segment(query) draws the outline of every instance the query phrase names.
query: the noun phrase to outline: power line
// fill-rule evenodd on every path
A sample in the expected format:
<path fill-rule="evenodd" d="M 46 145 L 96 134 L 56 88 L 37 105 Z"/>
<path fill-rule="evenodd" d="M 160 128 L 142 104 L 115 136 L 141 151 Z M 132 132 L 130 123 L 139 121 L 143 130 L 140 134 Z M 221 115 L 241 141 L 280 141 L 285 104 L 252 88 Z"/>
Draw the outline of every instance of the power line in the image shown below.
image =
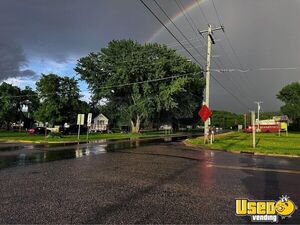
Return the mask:
<path fill-rule="evenodd" d="M 232 67 L 235 68 L 235 66 L 230 57 L 227 53 L 227 51 L 225 51 L 225 49 L 221 43 L 222 42 L 218 43 L 218 45 L 222 51 L 226 56 L 226 60 L 227 58 Z M 248 83 L 246 79 L 247 78 L 243 76 L 239 76 L 237 77 L 242 78 L 244 79 L 240 79 L 242 83 L 243 81 L 246 85 Z M 250 91 L 250 88 L 246 88 L 242 89 L 245 94 L 246 94 L 246 95 L 248 99 L 248 93 L 247 95 L 246 90 L 247 92 Z M 243 86 L 239 84 L 237 80 L 235 80 L 238 86 Z M 250 98 L 249 100 L 251 100 Z M 250 95 L 250 92 L 249 93 Z"/>
<path fill-rule="evenodd" d="M 175 75 L 167 77 L 160 78 L 148 80 L 134 82 L 126 83 L 115 85 L 105 86 L 101 86 L 97 88 L 96 88 L 92 90 L 106 89 L 110 89 L 122 87 L 129 86 L 137 84 L 150 83 L 155 82 L 172 79 L 188 76 L 197 75 L 194 73 L 187 73 L 185 74 Z M 8 98 L 15 98 L 28 97 L 32 97 L 37 96 L 36 94 L 34 95 L 24 95 L 8 96 Z M 51 93 L 44 94 L 41 96 L 55 95 L 58 93 L 56 92 Z M 4 98 L 7 96 L 2 96 L 0 99 Z"/>
<path fill-rule="evenodd" d="M 177 52 L 186 51 L 184 49 L 177 49 L 176 48 Z M 201 48 L 205 47 L 201 45 L 197 45 L 197 46 L 194 47 L 196 48 Z M 188 48 L 186 48 L 190 50 L 194 48 L 192 47 Z"/>
<path fill-rule="evenodd" d="M 149 80 L 140 81 L 136 82 L 126 83 L 118 85 L 104 86 L 96 89 L 96 90 L 99 89 L 108 89 L 121 87 L 133 85 L 138 84 L 149 83 L 161 81 L 171 79 L 187 76 L 193 75 L 197 75 L 194 73 L 189 73 L 185 74 L 177 75 L 161 78 L 160 78 Z"/>
<path fill-rule="evenodd" d="M 202 45 L 205 47 L 207 47 L 205 43 L 206 42 L 203 42 L 201 38 L 197 38 L 197 36 L 200 34 L 196 31 L 197 29 L 198 30 L 196 24 L 193 19 L 187 11 L 186 13 L 184 7 L 180 1 L 181 0 L 176 0 L 175 2 L 177 6 L 183 15 L 184 15 L 185 19 L 188 23 L 192 29 L 195 34 L 197 39 L 201 44 Z M 213 57 L 212 61 L 219 67 L 225 67 L 221 65 L 223 64 L 222 63 L 218 63 Z M 196 30 L 192 27 L 194 26 L 190 23 L 192 22 L 196 28 L 196 29 Z M 213 53 L 214 53 L 213 49 L 212 52 Z M 191 22 L 189 21 L 190 18 Z"/>
<path fill-rule="evenodd" d="M 163 43 L 169 47 L 175 47 L 181 44 L 177 43 L 179 42 L 174 42 L 170 43 Z M 198 37 L 191 37 L 193 38 L 189 38 L 189 41 L 193 42 L 194 41 L 198 41 Z M 181 40 L 181 43 L 185 44 L 188 43 L 186 40 Z"/>
<path fill-rule="evenodd" d="M 240 60 L 240 59 L 237 54 L 231 43 L 229 38 L 228 37 L 228 36 L 224 29 L 223 32 L 223 33 L 227 42 L 228 42 L 229 46 L 235 57 L 240 67 L 240 68 L 244 68 Z M 214 0 L 212 0 L 212 4 L 218 21 L 220 26 L 222 24 L 223 24 L 219 13 L 214 2 Z M 235 66 L 231 60 L 229 55 L 227 53 L 223 47 L 221 43 L 219 43 L 220 48 L 221 48 L 227 57 L 230 62 L 230 63 L 234 68 Z M 250 83 L 253 89 L 254 88 L 257 86 L 252 82 L 251 78 L 248 83 L 246 77 L 243 76 L 244 83 L 246 84 Z M 246 88 L 246 90 L 250 90 L 250 88 Z"/>
<path fill-rule="evenodd" d="M 207 19 L 205 14 L 202 8 L 201 7 L 199 2 L 197 1 L 199 0 L 194 0 L 197 4 L 198 8 L 199 8 L 201 13 L 203 17 L 206 21 L 207 24 L 209 24 L 208 19 Z"/>
<path fill-rule="evenodd" d="M 140 0 L 140 1 L 154 17 L 163 25 L 166 29 L 175 39 L 175 40 L 179 42 L 182 47 L 186 50 L 193 59 L 201 65 L 198 61 L 186 48 L 179 40 L 167 27 L 161 20 L 146 3 L 142 0 Z M 241 105 L 246 106 L 247 110 L 248 109 L 250 108 L 247 106 L 240 100 L 230 91 L 223 85 L 213 76 L 211 77 L 226 91 L 240 103 Z M 171 18 L 170 21 L 172 21 Z"/>
<path fill-rule="evenodd" d="M 243 70 L 247 70 L 241 62 L 239 57 L 238 57 L 237 53 L 233 47 L 233 45 L 232 45 L 230 40 L 226 32 L 225 31 L 223 32 L 226 40 L 233 53 L 233 54 L 235 57 L 242 71 Z M 214 0 L 212 0 L 212 4 L 218 20 L 219 24 L 223 24 L 221 18 L 221 17 L 214 2 Z M 244 77 L 244 78 L 246 82 L 251 84 L 252 88 L 255 88 L 256 86 L 256 85 L 251 79 L 247 79 L 247 77 Z M 247 66 L 248 68 L 250 67 L 248 66 Z M 228 57 L 230 60 L 229 56 Z M 233 63 L 232 65 L 234 66 Z"/>
<path fill-rule="evenodd" d="M 245 73 L 257 71 L 266 71 L 283 70 L 300 70 L 300 67 L 274 67 L 272 68 L 249 68 L 245 70 L 241 69 L 234 68 L 228 69 L 214 69 L 213 71 L 221 73 L 232 72 L 236 72 Z"/>
<path fill-rule="evenodd" d="M 198 34 L 197 32 L 196 29 L 197 31 L 197 26 L 194 21 L 189 14 L 188 12 L 186 15 L 185 10 L 180 0 L 175 0 L 175 2 L 177 6 L 180 10 L 181 12 L 184 16 L 186 20 L 190 26 L 193 30 L 197 37 Z M 194 29 L 195 26 L 196 30 Z M 190 18 L 190 22 L 189 20 Z"/>
<path fill-rule="evenodd" d="M 193 19 L 189 14 L 188 11 L 186 14 L 184 8 L 180 1 L 181 0 L 175 0 L 175 2 L 177 6 L 180 10 L 181 12 L 184 16 L 186 20 L 196 35 L 197 37 L 198 33 L 193 27 L 193 25 L 196 27 L 197 30 L 197 27 Z M 241 89 L 240 88 L 238 83 L 229 76 L 229 79 L 235 87 L 237 89 L 242 93 L 246 94 L 244 97 L 244 98 L 248 98 L 248 94 L 247 96 L 246 92 Z M 222 61 L 218 58 L 215 60 L 213 57 L 212 60 L 219 68 L 220 70 L 221 66 L 224 67 L 224 65 Z M 199 41 L 203 46 L 207 46 L 206 45 L 199 37 Z M 205 15 L 203 11 L 204 17 Z M 191 21 L 193 24 L 192 26 Z M 191 22 L 189 20 L 190 18 Z M 214 52 L 213 49 L 212 52 Z M 249 99 L 250 101 L 252 100 L 250 99 Z"/>
<path fill-rule="evenodd" d="M 233 97 L 242 105 L 246 108 L 249 109 L 249 107 L 245 104 L 237 97 L 230 91 L 224 86 L 223 87 L 222 83 L 219 82 L 215 77 L 211 75 L 212 78 L 225 90 Z"/>
<path fill-rule="evenodd" d="M 185 39 L 186 40 L 188 41 L 189 45 L 193 47 L 195 51 L 199 54 L 204 61 L 206 60 L 204 56 L 200 53 L 188 39 L 185 35 L 172 20 L 168 15 L 166 12 L 160 5 L 156 0 L 154 0 L 155 3 L 158 7 L 168 19 L 174 26 L 177 30 Z M 202 64 L 200 63 L 199 63 L 200 65 Z"/>
<path fill-rule="evenodd" d="M 221 23 L 221 19 L 219 15 L 213 0 L 212 1 L 212 3 L 217 16 L 217 18 L 219 22 L 220 25 Z"/>
<path fill-rule="evenodd" d="M 170 43 L 162 43 L 170 47 L 181 45 L 177 42 L 172 42 Z M 187 38 L 192 42 L 197 41 L 199 40 L 198 33 L 197 33 L 196 37 Z M 182 40 L 180 41 L 184 44 L 188 43 L 184 40 Z M 219 39 L 215 39 L 215 42 L 219 42 L 221 40 Z M 206 45 L 204 42 L 203 44 L 206 46 Z"/>
<path fill-rule="evenodd" d="M 229 38 L 228 37 L 227 33 L 225 31 L 223 32 L 226 39 L 230 47 L 238 62 L 241 68 L 244 68 L 236 52 L 231 43 Z M 217 16 L 217 18 L 219 22 L 219 24 L 222 24 L 221 19 L 221 18 L 217 9 L 215 5 L 214 0 L 212 0 L 212 2 L 215 12 Z"/>
<path fill-rule="evenodd" d="M 197 60 L 191 53 L 180 41 L 170 30 L 162 21 L 154 12 L 151 8 L 149 8 L 147 4 L 142 0 L 140 0 L 140 1 L 147 9 L 160 23 L 169 33 L 188 53 L 197 63 Z"/>

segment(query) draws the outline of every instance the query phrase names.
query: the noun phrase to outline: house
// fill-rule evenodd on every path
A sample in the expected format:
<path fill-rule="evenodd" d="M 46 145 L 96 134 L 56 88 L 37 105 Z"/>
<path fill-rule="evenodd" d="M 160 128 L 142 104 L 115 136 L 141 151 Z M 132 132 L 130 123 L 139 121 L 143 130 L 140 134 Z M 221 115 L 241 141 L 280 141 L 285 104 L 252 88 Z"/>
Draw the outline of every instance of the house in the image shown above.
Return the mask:
<path fill-rule="evenodd" d="M 102 114 L 99 114 L 98 116 L 93 119 L 93 121 L 92 125 L 90 129 L 91 132 L 98 132 L 107 131 L 108 129 L 108 123 L 109 121 L 107 117 Z"/>

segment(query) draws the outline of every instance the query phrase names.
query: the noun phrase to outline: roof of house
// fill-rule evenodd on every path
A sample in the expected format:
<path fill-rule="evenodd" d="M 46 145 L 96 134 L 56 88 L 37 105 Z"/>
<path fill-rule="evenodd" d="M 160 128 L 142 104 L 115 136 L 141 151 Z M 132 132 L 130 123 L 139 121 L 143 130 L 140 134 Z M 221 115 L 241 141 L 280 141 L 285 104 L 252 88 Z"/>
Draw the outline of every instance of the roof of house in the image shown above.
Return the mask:
<path fill-rule="evenodd" d="M 104 115 L 101 113 L 99 115 L 94 118 L 94 120 L 100 120 L 98 119 L 107 120 L 108 122 L 108 118 Z"/>

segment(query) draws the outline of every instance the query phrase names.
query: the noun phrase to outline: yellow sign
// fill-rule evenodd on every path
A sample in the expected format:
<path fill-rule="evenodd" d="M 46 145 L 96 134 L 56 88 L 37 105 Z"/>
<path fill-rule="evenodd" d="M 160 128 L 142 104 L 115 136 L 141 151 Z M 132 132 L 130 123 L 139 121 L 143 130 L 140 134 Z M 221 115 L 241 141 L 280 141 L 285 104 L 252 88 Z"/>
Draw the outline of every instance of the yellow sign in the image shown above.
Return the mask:
<path fill-rule="evenodd" d="M 287 217 L 291 217 L 294 212 L 297 208 L 296 204 L 291 200 L 290 200 L 288 196 L 282 196 L 279 201 L 269 200 L 256 200 L 240 199 L 236 199 L 236 215 L 239 216 L 250 216 L 252 222 L 278 222 L 279 215 L 282 219 L 283 219 Z"/>
<path fill-rule="evenodd" d="M 77 125 L 84 125 L 84 120 L 85 114 L 78 114 L 77 119 Z"/>
<path fill-rule="evenodd" d="M 287 123 L 282 122 L 281 124 L 280 122 L 281 128 L 281 130 L 287 131 L 287 127 L 288 129 Z"/>

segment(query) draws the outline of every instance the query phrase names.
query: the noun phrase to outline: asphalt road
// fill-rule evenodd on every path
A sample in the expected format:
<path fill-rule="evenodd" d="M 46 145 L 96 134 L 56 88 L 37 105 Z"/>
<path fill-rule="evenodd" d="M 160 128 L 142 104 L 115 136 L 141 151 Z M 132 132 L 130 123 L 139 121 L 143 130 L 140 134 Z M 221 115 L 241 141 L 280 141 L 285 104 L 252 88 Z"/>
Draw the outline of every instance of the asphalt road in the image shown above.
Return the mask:
<path fill-rule="evenodd" d="M 199 151 L 185 146 L 180 142 L 165 142 L 160 141 L 136 142 L 66 146 L 47 147 L 43 146 L 0 145 L 0 223 L 127 223 L 136 223 L 140 224 L 149 223 L 195 224 L 206 223 L 251 223 L 249 218 L 235 216 L 235 199 L 241 197 L 258 200 L 262 199 L 277 200 L 282 195 L 287 195 L 300 207 L 300 159 L 294 158 L 256 156 L 244 154 L 233 154 L 224 152 L 203 150 Z M 292 217 L 280 221 L 280 223 L 300 223 L 299 209 Z"/>

